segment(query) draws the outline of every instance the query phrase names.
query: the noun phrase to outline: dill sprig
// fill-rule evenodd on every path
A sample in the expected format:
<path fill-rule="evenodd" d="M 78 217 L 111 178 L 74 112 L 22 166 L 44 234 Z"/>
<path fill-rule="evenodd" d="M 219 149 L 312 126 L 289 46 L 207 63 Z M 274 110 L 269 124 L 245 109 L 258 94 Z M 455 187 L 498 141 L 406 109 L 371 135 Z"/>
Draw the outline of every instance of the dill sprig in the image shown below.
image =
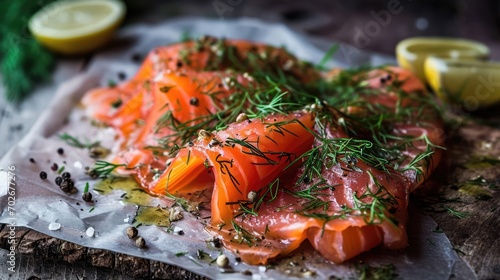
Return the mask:
<path fill-rule="evenodd" d="M 124 167 L 127 165 L 125 164 L 116 164 L 109 162 L 101 160 L 97 160 L 94 167 L 90 172 L 90 174 L 94 175 L 101 178 L 104 178 L 110 175 L 116 168 L 120 167 Z"/>
<path fill-rule="evenodd" d="M 444 207 L 445 210 L 449 213 L 453 215 L 459 219 L 462 219 L 470 215 L 470 213 L 466 212 L 458 211 L 453 209 L 449 207 Z"/>
<path fill-rule="evenodd" d="M 87 140 L 85 143 L 81 141 L 77 138 L 68 134 L 69 133 L 64 133 L 57 136 L 64 141 L 69 145 L 78 148 L 89 148 L 87 149 L 94 147 L 99 146 L 100 142 L 99 141 L 91 142 Z"/>
<path fill-rule="evenodd" d="M 235 221 L 231 220 L 231 224 L 237 234 L 234 236 L 232 240 L 236 240 L 240 244 L 244 242 L 251 246 L 255 243 L 253 242 L 256 241 L 256 237 L 255 237 L 247 230 L 241 226 L 236 223 Z"/>

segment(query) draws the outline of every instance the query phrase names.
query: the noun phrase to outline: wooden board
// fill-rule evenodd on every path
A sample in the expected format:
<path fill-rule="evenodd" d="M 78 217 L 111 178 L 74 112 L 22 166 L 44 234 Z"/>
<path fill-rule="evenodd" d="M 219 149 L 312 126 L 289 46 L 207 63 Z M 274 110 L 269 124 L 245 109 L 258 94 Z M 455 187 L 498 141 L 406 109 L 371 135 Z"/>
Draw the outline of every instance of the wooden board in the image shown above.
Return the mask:
<path fill-rule="evenodd" d="M 158 279 L 207 279 L 203 277 L 177 267 L 158 262 L 111 252 L 104 250 L 87 248 L 73 243 L 60 240 L 35 231 L 24 228 L 16 228 L 17 257 L 16 261 L 17 271 L 8 276 L 13 279 L 36 279 L 40 275 L 49 279 L 72 279 L 76 276 L 81 279 L 135 279 L 139 278 Z M 11 245 L 6 242 L 10 230 L 4 225 L 0 225 L 0 248 L 6 249 Z M 7 262 L 6 253 L 1 253 L 0 260 L 3 264 Z"/>
<path fill-rule="evenodd" d="M 449 124 L 447 135 L 447 151 L 444 156 L 442 164 L 432 177 L 431 181 L 416 193 L 415 198 L 421 207 L 433 218 L 455 247 L 458 254 L 467 261 L 477 274 L 479 279 L 500 279 L 500 191 L 500 119 L 499 108 L 493 108 L 480 115 L 473 115 L 463 112 Z"/>

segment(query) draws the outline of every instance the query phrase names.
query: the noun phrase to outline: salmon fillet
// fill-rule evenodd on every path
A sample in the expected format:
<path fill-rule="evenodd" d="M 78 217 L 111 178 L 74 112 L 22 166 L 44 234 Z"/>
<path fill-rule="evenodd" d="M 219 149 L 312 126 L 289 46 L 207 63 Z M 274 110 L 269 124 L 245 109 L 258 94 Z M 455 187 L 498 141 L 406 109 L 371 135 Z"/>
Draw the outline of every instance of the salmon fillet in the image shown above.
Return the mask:
<path fill-rule="evenodd" d="M 200 39 L 156 48 L 150 53 L 134 78 L 113 88 L 102 88 L 91 91 L 81 100 L 90 116 L 115 129 L 119 137 L 120 151 L 111 158 L 112 162 L 123 166 L 117 169 L 118 173 L 132 175 L 150 193 L 157 195 L 188 197 L 195 192 L 211 191 L 209 232 L 222 239 L 224 246 L 251 264 L 266 264 L 271 259 L 289 254 L 307 240 L 326 259 L 339 263 L 380 245 L 393 249 L 407 246 L 406 221 L 409 193 L 425 181 L 439 162 L 442 148 L 442 125 L 439 114 L 424 86 L 413 73 L 394 67 L 367 69 L 337 69 L 324 73 L 296 58 L 283 49 L 240 40 L 227 40 L 204 37 Z"/>

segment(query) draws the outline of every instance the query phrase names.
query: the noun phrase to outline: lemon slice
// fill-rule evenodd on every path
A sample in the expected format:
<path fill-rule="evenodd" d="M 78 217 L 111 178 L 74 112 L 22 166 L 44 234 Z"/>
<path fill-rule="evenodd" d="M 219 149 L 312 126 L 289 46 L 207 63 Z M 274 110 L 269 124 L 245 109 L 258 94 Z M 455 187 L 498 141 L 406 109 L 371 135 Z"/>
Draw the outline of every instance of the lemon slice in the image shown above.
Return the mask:
<path fill-rule="evenodd" d="M 448 58 L 466 58 L 484 60 L 489 57 L 490 52 L 487 46 L 478 42 L 468 40 L 436 37 L 416 37 L 401 41 L 396 48 L 396 54 L 398 62 L 400 66 L 413 72 L 425 83 L 424 62 L 428 56 L 434 56 Z"/>
<path fill-rule="evenodd" d="M 75 0 L 71 1 L 58 1 L 46 6 L 35 14 L 30 20 L 28 25 L 31 32 L 37 40 L 48 48 L 57 52 L 65 54 L 81 54 L 94 50 L 103 45 L 111 39 L 113 32 L 119 25 L 123 19 L 125 14 L 125 6 L 121 1 L 107 0 Z"/>
<path fill-rule="evenodd" d="M 500 103 L 500 63 L 486 62 L 467 59 L 446 59 L 434 57 L 428 57 L 424 64 L 425 73 L 427 80 L 440 99 L 449 103 L 463 105 L 466 110 L 471 111 L 491 106 Z"/>

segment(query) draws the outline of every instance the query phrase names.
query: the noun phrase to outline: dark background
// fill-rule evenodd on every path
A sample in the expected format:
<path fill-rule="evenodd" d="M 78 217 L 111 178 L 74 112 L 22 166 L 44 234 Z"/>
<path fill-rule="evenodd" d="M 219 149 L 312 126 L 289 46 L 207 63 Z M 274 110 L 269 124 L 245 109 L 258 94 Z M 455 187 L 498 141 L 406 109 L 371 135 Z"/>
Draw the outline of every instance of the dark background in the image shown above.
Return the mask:
<path fill-rule="evenodd" d="M 374 36 L 368 36 L 368 44 L 362 44 L 364 49 L 389 54 L 394 54 L 394 49 L 397 43 L 406 38 L 416 36 L 436 36 L 459 37 L 481 41 L 490 47 L 492 54 L 492 58 L 500 59 L 500 1 L 492 0 L 470 1 L 462 0 L 363 0 L 340 1 L 324 0 L 307 1 L 301 0 L 286 0 L 280 1 L 258 0 L 218 0 L 176 1 L 147 1 L 127 0 L 128 9 L 127 24 L 138 21 L 146 21 L 153 22 L 184 15 L 192 15 L 224 19 L 247 17 L 251 17 L 273 22 L 281 22 L 298 31 L 314 36 L 330 39 L 360 47 L 357 29 L 365 31 L 371 21 L 375 21 L 379 28 L 378 32 L 373 32 Z M 381 21 L 387 26 L 381 25 L 373 14 L 386 14 L 390 5 L 397 7 L 398 14 L 390 14 L 390 20 Z M 377 31 L 372 22 L 372 30 Z"/>

